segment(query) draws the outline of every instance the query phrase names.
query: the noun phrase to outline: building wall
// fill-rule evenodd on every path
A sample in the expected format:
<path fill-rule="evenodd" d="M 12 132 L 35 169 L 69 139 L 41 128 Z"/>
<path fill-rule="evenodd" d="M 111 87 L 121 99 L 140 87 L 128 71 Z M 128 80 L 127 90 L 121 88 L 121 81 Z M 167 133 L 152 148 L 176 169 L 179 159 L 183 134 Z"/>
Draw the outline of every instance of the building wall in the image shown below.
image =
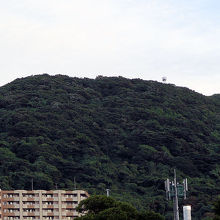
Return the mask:
<path fill-rule="evenodd" d="M 80 214 L 76 212 L 76 208 L 80 201 L 89 197 L 88 193 L 82 190 L 66 191 L 62 190 L 48 191 L 41 190 L 27 191 L 23 190 L 7 191 L 0 191 L 0 210 L 1 220 L 15 220 L 17 219 L 24 220 L 72 220 Z"/>

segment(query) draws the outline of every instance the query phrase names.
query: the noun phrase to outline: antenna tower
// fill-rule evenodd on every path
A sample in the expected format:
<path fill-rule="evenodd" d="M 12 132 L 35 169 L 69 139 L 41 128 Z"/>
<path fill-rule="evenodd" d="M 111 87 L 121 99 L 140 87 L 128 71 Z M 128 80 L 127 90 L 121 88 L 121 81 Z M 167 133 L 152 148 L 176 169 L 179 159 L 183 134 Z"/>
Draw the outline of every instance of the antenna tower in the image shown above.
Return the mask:
<path fill-rule="evenodd" d="M 178 200 L 179 198 L 183 198 L 186 199 L 186 193 L 188 190 L 188 186 L 187 179 L 184 179 L 182 184 L 178 183 L 176 177 L 176 171 L 174 168 L 174 180 L 172 181 L 171 182 L 168 178 L 165 182 L 165 184 L 166 196 L 167 200 L 173 200 L 173 204 L 174 220 L 179 220 L 179 211 Z"/>
<path fill-rule="evenodd" d="M 167 77 L 165 76 L 162 77 L 162 82 L 166 83 L 167 79 Z"/>

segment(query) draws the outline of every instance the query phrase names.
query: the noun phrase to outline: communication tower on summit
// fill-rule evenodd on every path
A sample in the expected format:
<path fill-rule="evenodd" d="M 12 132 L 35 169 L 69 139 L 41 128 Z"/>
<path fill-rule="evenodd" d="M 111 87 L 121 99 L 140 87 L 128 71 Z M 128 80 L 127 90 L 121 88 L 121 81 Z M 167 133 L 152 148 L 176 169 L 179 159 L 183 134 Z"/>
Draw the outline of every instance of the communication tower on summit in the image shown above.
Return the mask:
<path fill-rule="evenodd" d="M 163 76 L 162 78 L 162 82 L 165 83 L 166 83 L 167 79 L 167 77 Z"/>
<path fill-rule="evenodd" d="M 179 198 L 183 198 L 186 199 L 186 194 L 188 190 L 188 186 L 187 179 L 184 179 L 182 183 L 177 182 L 176 175 L 176 171 L 174 168 L 174 179 L 175 180 L 171 181 L 168 179 L 165 181 L 165 185 L 166 195 L 167 200 L 173 200 L 173 204 L 174 220 L 179 220 L 179 213 L 178 200 Z"/>

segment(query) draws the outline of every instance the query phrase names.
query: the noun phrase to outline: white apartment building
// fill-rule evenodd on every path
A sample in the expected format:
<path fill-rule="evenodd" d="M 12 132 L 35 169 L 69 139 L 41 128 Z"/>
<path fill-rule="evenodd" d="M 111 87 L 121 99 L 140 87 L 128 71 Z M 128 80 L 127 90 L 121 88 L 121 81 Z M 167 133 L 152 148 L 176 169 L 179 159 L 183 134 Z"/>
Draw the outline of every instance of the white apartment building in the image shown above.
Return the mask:
<path fill-rule="evenodd" d="M 23 190 L 5 191 L 0 190 L 0 219 L 3 220 L 65 220 L 72 220 L 80 215 L 76 212 L 76 208 L 80 201 L 85 199 L 89 197 L 89 195 L 86 191 L 80 190 L 69 191 L 59 190 L 49 191 L 39 190 L 27 191 Z"/>

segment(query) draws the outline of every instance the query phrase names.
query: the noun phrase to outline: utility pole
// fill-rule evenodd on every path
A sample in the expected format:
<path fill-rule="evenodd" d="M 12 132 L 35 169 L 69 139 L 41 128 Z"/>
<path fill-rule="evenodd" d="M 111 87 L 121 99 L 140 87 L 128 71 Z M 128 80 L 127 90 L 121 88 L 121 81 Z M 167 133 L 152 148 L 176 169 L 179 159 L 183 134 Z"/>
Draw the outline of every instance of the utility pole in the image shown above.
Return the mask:
<path fill-rule="evenodd" d="M 167 200 L 173 200 L 173 206 L 174 220 L 179 220 L 179 211 L 178 200 L 179 198 L 183 198 L 186 199 L 186 193 L 188 190 L 188 186 L 187 179 L 184 179 L 182 184 L 179 184 L 177 181 L 176 175 L 176 171 L 174 168 L 174 180 L 172 181 L 171 182 L 168 178 L 165 182 L 165 184 L 166 196 Z"/>
<path fill-rule="evenodd" d="M 174 214 L 174 220 L 179 220 L 179 214 L 178 199 L 178 195 L 177 186 L 176 175 L 176 171 L 174 168 L 174 188 L 175 194 L 173 198 L 173 204 L 174 208 L 173 206 Z"/>
<path fill-rule="evenodd" d="M 32 182 L 34 182 L 32 177 L 31 182 L 31 188 L 33 192 L 34 186 L 33 187 L 34 183 Z"/>
<path fill-rule="evenodd" d="M 77 189 L 76 184 L 76 179 L 74 175 L 74 190 L 76 190 Z"/>

